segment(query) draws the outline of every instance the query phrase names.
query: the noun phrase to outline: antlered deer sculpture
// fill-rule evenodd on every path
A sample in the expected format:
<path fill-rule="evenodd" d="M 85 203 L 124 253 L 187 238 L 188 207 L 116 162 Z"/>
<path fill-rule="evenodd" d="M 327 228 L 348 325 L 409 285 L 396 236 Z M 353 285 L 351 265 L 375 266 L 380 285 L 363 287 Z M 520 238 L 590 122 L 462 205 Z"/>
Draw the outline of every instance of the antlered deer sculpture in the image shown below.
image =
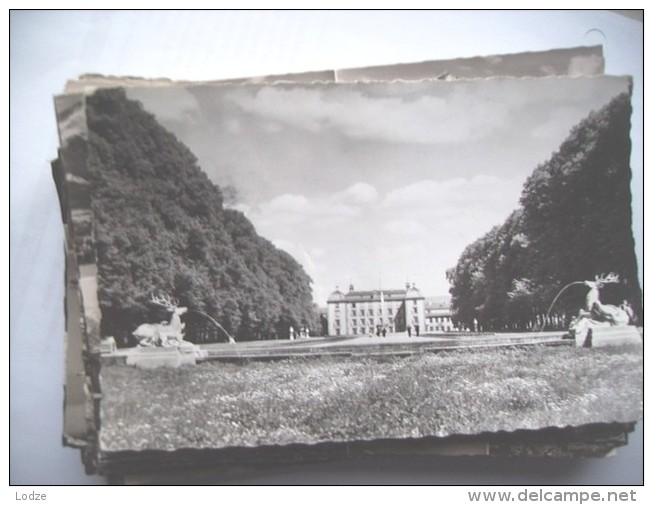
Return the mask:
<path fill-rule="evenodd" d="M 156 296 L 152 295 L 150 303 L 161 307 L 172 313 L 170 321 L 156 324 L 141 324 L 132 334 L 138 342 L 138 346 L 153 347 L 179 347 L 184 337 L 185 324 L 181 322 L 181 316 L 188 311 L 187 307 L 178 307 L 178 301 L 173 299 L 166 295 L 162 295 Z"/>

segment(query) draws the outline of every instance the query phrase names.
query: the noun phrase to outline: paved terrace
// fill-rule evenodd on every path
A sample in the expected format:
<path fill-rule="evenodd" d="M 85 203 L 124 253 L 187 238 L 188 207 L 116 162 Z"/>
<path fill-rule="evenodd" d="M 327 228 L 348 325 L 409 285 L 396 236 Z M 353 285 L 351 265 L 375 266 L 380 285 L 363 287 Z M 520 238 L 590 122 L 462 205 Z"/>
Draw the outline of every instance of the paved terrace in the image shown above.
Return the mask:
<path fill-rule="evenodd" d="M 233 344 L 223 343 L 199 345 L 208 352 L 208 357 L 203 360 L 236 361 L 243 359 L 270 360 L 301 356 L 360 356 L 409 355 L 424 352 L 435 352 L 443 350 L 484 347 L 536 345 L 571 345 L 573 340 L 563 340 L 564 332 L 552 332 L 524 333 L 430 335 L 409 337 L 405 334 L 393 334 L 386 337 L 367 336 L 349 337 L 315 337 L 293 340 L 271 340 L 240 342 Z"/>

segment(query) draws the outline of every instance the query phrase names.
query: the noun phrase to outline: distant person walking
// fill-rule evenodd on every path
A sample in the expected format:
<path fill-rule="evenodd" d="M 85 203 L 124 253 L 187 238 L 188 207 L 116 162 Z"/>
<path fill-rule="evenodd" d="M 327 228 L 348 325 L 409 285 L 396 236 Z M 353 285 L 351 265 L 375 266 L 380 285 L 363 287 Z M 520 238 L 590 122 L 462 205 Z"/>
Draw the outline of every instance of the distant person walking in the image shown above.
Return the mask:
<path fill-rule="evenodd" d="M 294 330 L 293 326 L 290 326 L 289 331 L 289 338 L 290 340 L 294 340 L 295 336 L 294 334 Z"/>
<path fill-rule="evenodd" d="M 415 333 L 416 337 L 419 337 L 420 333 L 420 329 L 419 325 L 416 325 L 415 328 Z"/>
<path fill-rule="evenodd" d="M 412 335 L 412 328 L 410 324 L 408 325 L 407 326 L 407 332 L 409 339 Z"/>

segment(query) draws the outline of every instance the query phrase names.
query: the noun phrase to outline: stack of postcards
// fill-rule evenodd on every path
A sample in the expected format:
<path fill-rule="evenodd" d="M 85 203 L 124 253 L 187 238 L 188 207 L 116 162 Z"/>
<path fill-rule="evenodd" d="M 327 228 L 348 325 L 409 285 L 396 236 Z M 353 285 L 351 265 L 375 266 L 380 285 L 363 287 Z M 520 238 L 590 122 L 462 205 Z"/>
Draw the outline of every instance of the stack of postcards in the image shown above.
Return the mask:
<path fill-rule="evenodd" d="M 55 100 L 61 149 L 52 165 L 66 234 L 66 321 L 67 353 L 64 443 L 81 449 L 86 468 L 117 482 L 207 482 L 226 469 L 253 470 L 274 465 L 395 455 L 579 457 L 607 455 L 624 444 L 643 413 L 642 297 L 632 231 L 630 150 L 631 78 L 605 75 L 601 46 L 212 82 L 180 82 L 86 75 L 70 83 Z"/>

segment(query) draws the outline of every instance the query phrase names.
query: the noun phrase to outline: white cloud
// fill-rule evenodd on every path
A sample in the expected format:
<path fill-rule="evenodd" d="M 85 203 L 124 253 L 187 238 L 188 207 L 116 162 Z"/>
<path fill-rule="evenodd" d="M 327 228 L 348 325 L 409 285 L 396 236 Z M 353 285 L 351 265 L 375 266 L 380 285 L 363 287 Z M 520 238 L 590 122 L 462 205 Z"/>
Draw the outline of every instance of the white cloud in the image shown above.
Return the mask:
<path fill-rule="evenodd" d="M 300 87 L 268 86 L 257 90 L 246 88 L 233 90 L 229 95 L 229 99 L 244 111 L 263 120 L 272 121 L 310 132 L 321 132 L 328 129 L 338 131 L 352 138 L 368 139 L 380 141 L 423 144 L 460 143 L 484 137 L 499 128 L 507 125 L 508 111 L 506 104 L 496 100 L 486 100 L 460 85 L 440 91 L 449 91 L 448 98 L 421 94 L 418 99 L 407 100 L 403 97 L 368 96 L 355 86 L 342 86 L 335 92 L 328 87 L 311 89 Z M 445 86 L 451 83 L 441 83 Z"/>
<path fill-rule="evenodd" d="M 320 197 L 309 198 L 304 195 L 292 194 L 284 194 L 276 197 L 268 202 L 264 202 L 253 208 L 247 208 L 246 213 L 256 224 L 267 228 L 271 225 L 280 224 L 286 225 L 291 224 L 296 226 L 304 223 L 316 226 L 327 224 L 336 224 L 346 220 L 354 219 L 360 216 L 364 209 L 375 203 L 378 199 L 378 192 L 371 184 L 363 183 L 356 183 L 342 191 Z"/>
<path fill-rule="evenodd" d="M 522 180 L 560 144 L 571 126 L 627 86 L 625 79 L 567 79 L 563 84 L 557 79 L 490 80 L 426 83 L 401 83 L 306 86 L 219 87 L 205 93 L 193 90 L 201 99 L 199 111 L 194 96 L 172 97 L 181 90 L 143 93 L 140 98 L 151 103 L 158 116 L 170 119 L 168 126 L 199 156 L 201 165 L 221 184 L 233 184 L 242 196 L 235 207 L 245 212 L 260 233 L 297 258 L 315 280 L 317 303 L 325 303 L 321 294 L 352 280 L 362 289 L 382 284 L 386 287 L 401 287 L 409 276 L 430 295 L 446 293 L 445 270 L 453 265 L 464 247 L 500 223 L 517 207 Z M 577 68 L 593 62 L 575 61 Z M 189 121 L 197 113 L 203 121 Z"/>
<path fill-rule="evenodd" d="M 157 118 L 162 122 L 179 123 L 190 120 L 197 117 L 200 109 L 199 103 L 193 94 L 187 89 L 174 87 L 168 88 L 159 88 L 155 92 L 151 92 L 148 87 L 137 88 L 127 88 L 127 93 L 128 97 L 137 99 L 142 102 L 146 110 L 154 111 Z"/>
<path fill-rule="evenodd" d="M 427 229 L 424 225 L 418 221 L 413 219 L 403 219 L 399 220 L 395 220 L 387 221 L 383 226 L 384 230 L 387 232 L 397 236 L 414 237 L 422 235 L 426 233 Z"/>
<path fill-rule="evenodd" d="M 225 126 L 227 131 L 232 134 L 237 134 L 242 133 L 242 126 L 240 120 L 237 118 L 232 118 L 225 121 Z"/>
<path fill-rule="evenodd" d="M 317 198 L 309 198 L 303 195 L 282 195 L 250 211 L 248 215 L 260 233 L 291 254 L 303 265 L 314 281 L 316 301 L 322 304 L 326 296 L 338 282 L 342 285 L 354 280 L 362 289 L 380 278 L 387 287 L 401 287 L 408 276 L 429 291 L 427 295 L 445 294 L 448 289 L 444 273 L 447 268 L 452 267 L 465 246 L 499 224 L 517 207 L 521 186 L 520 181 L 482 174 L 469 178 L 454 178 L 440 181 L 427 180 L 405 185 L 381 196 L 373 185 L 357 183 L 341 191 Z"/>
<path fill-rule="evenodd" d="M 225 207 L 240 211 L 241 212 L 246 215 L 248 215 L 251 211 L 251 206 L 248 205 L 243 203 L 237 203 L 230 205 L 225 203 Z"/>
<path fill-rule="evenodd" d="M 348 202 L 359 205 L 368 205 L 376 202 L 378 198 L 378 193 L 375 187 L 368 183 L 360 182 L 352 185 L 340 193 L 333 196 L 332 200 Z"/>
<path fill-rule="evenodd" d="M 258 207 L 260 215 L 267 220 L 275 220 L 279 222 L 284 222 L 296 224 L 308 220 L 313 220 L 323 218 L 354 218 L 360 214 L 360 209 L 358 206 L 338 201 L 334 198 L 314 198 L 309 200 L 306 196 L 302 195 L 288 194 L 284 194 L 273 199 L 269 202 L 260 204 Z"/>
<path fill-rule="evenodd" d="M 398 188 L 389 192 L 383 201 L 383 207 L 396 211 L 403 211 L 432 218 L 448 218 L 468 214 L 472 211 L 484 213 L 492 213 L 496 208 L 503 212 L 516 207 L 521 188 L 521 181 L 500 178 L 488 175 L 477 175 L 469 179 L 455 178 L 442 181 L 432 180 L 425 180 Z"/>
<path fill-rule="evenodd" d="M 301 244 L 282 239 L 275 239 L 271 241 L 275 247 L 285 251 L 295 258 L 304 268 L 306 272 L 311 278 L 315 278 L 318 272 L 318 268 L 315 262 L 306 248 Z"/>
<path fill-rule="evenodd" d="M 306 212 L 309 202 L 307 198 L 302 195 L 284 194 L 275 198 L 267 204 L 265 206 L 267 211 L 276 212 Z"/>
<path fill-rule="evenodd" d="M 325 256 L 326 252 L 325 248 L 319 247 L 312 247 L 310 251 L 312 257 L 318 258 L 322 258 Z"/>
<path fill-rule="evenodd" d="M 425 203 L 428 204 L 436 200 L 440 201 L 449 197 L 456 192 L 468 182 L 462 178 L 455 178 L 445 181 L 427 180 L 419 181 L 391 191 L 387 194 L 383 202 L 384 206 L 390 208 L 413 207 L 423 207 Z"/>
<path fill-rule="evenodd" d="M 263 128 L 266 132 L 271 133 L 279 133 L 283 131 L 283 127 L 278 123 L 276 122 L 267 122 L 263 124 Z"/>
<path fill-rule="evenodd" d="M 548 112 L 548 116 L 535 127 L 531 131 L 530 135 L 534 138 L 549 142 L 552 145 L 556 145 L 562 142 L 569 134 L 571 128 L 561 128 L 561 125 L 576 125 L 581 119 L 584 112 L 573 106 L 567 106 L 560 108 L 553 108 Z"/>

